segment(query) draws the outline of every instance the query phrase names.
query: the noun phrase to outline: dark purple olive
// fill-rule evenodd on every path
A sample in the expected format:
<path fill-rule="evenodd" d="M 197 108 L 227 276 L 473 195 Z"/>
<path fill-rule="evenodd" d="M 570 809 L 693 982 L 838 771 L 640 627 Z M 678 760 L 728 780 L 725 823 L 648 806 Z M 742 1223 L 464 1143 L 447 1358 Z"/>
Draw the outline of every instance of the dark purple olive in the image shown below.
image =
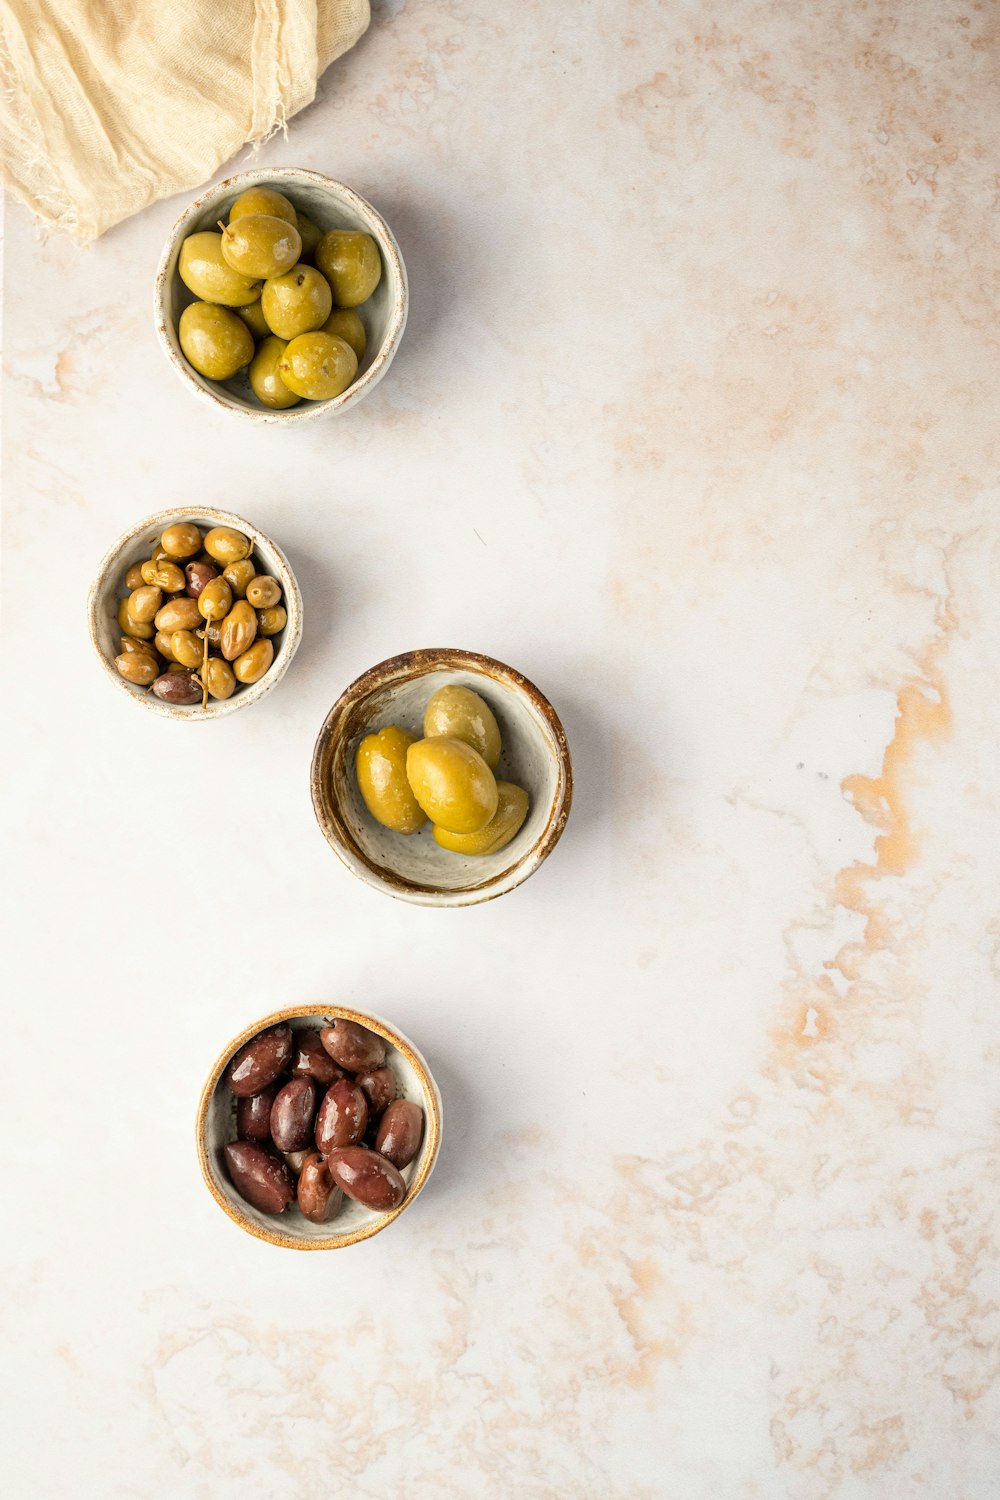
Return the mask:
<path fill-rule="evenodd" d="M 271 1111 L 270 1124 L 271 1136 L 278 1150 L 284 1152 L 298 1152 L 311 1143 L 316 1105 L 316 1086 L 310 1078 L 295 1078 L 283 1086 L 275 1097 Z"/>
<path fill-rule="evenodd" d="M 231 1180 L 239 1193 L 251 1205 L 265 1213 L 280 1214 L 296 1196 L 294 1177 L 286 1163 L 267 1149 L 249 1142 L 238 1141 L 225 1145 L 225 1157 Z"/>
<path fill-rule="evenodd" d="M 396 1095 L 396 1080 L 390 1068 L 383 1067 L 378 1069 L 358 1074 L 355 1081 L 364 1094 L 368 1104 L 370 1121 L 379 1118 Z"/>
<path fill-rule="evenodd" d="M 208 583 L 218 576 L 219 570 L 209 563 L 195 561 L 187 564 L 184 570 L 186 579 L 186 594 L 191 597 L 197 598 Z"/>
<path fill-rule="evenodd" d="M 406 1196 L 406 1185 L 398 1169 L 382 1155 L 365 1147 L 356 1145 L 335 1150 L 326 1158 L 333 1181 L 351 1198 L 369 1208 L 384 1211 L 397 1207 Z"/>
<path fill-rule="evenodd" d="M 364 1094 L 358 1086 L 347 1079 L 338 1079 L 325 1094 L 316 1118 L 315 1142 L 318 1149 L 324 1155 L 336 1147 L 353 1145 L 363 1136 L 368 1120 L 368 1109 Z"/>
<path fill-rule="evenodd" d="M 187 706 L 200 702 L 202 698 L 202 690 L 192 679 L 190 673 L 184 672 L 165 673 L 155 679 L 152 684 L 152 691 L 161 700 L 170 704 Z"/>
<path fill-rule="evenodd" d="M 343 1070 L 334 1062 L 321 1043 L 319 1033 L 314 1030 L 298 1030 L 293 1033 L 293 1046 L 291 1068 L 292 1075 L 310 1077 L 323 1087 L 328 1087 L 339 1078 L 344 1076 Z"/>
<path fill-rule="evenodd" d="M 290 1027 L 284 1022 L 257 1035 L 235 1054 L 224 1073 L 225 1081 L 234 1094 L 241 1097 L 259 1093 L 272 1084 L 286 1067 L 291 1054 L 292 1044 Z"/>
<path fill-rule="evenodd" d="M 351 1072 L 366 1071 L 381 1068 L 385 1060 L 386 1048 L 382 1038 L 359 1024 L 346 1019 L 339 1019 L 320 1031 L 321 1043 L 329 1055 L 343 1068 Z"/>
<path fill-rule="evenodd" d="M 298 1180 L 297 1193 L 298 1206 L 305 1217 L 316 1223 L 326 1223 L 341 1205 L 342 1194 L 334 1182 L 326 1163 L 319 1153 L 309 1154 L 302 1166 Z"/>
<path fill-rule="evenodd" d="M 272 1088 L 255 1095 L 238 1097 L 236 1107 L 236 1123 L 238 1139 L 263 1144 L 271 1140 L 270 1121 L 271 1109 L 275 1092 Z"/>
<path fill-rule="evenodd" d="M 423 1111 L 414 1101 L 398 1098 L 389 1104 L 383 1115 L 376 1138 L 376 1149 L 399 1169 L 406 1167 L 416 1156 L 420 1145 L 423 1129 Z"/>

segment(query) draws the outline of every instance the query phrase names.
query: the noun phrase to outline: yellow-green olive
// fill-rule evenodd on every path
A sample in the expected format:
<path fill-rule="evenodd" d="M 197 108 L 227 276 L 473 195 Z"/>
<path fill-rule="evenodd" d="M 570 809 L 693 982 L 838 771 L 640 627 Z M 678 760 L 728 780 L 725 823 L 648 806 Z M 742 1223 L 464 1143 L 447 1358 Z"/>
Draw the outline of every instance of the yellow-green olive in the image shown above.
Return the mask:
<path fill-rule="evenodd" d="M 143 584 L 132 592 L 128 601 L 128 612 L 132 619 L 140 623 L 147 624 L 153 620 L 162 603 L 163 595 L 159 588 Z"/>
<path fill-rule="evenodd" d="M 312 220 L 299 212 L 296 212 L 296 221 L 302 243 L 300 259 L 304 261 L 313 261 L 315 250 L 322 236 L 322 232 Z"/>
<path fill-rule="evenodd" d="M 254 609 L 244 600 L 236 602 L 221 623 L 220 634 L 220 647 L 222 654 L 228 661 L 232 661 L 247 652 L 254 642 L 257 629 L 257 619 Z"/>
<path fill-rule="evenodd" d="M 169 632 L 161 631 L 157 631 L 155 637 L 153 644 L 155 648 L 168 662 L 172 662 L 174 658 L 171 643 L 171 636 Z"/>
<path fill-rule="evenodd" d="M 418 831 L 427 821 L 426 815 L 419 806 L 407 779 L 406 757 L 409 747 L 414 744 L 414 737 L 398 726 L 390 725 L 363 738 L 358 748 L 356 759 L 356 773 L 359 789 L 368 811 L 377 822 L 398 833 L 411 834 Z"/>
<path fill-rule="evenodd" d="M 245 277 L 233 269 L 225 260 L 222 253 L 222 234 L 214 231 L 203 231 L 187 237 L 182 244 L 178 264 L 178 272 L 183 282 L 201 301 L 233 307 L 248 305 L 259 299 L 262 287 L 262 279 Z"/>
<path fill-rule="evenodd" d="M 147 640 L 142 640 L 123 634 L 120 638 L 120 650 L 121 654 L 134 653 L 144 653 L 155 657 L 154 646 Z"/>
<path fill-rule="evenodd" d="M 287 613 L 284 607 L 280 605 L 257 610 L 258 635 L 264 637 L 272 637 L 281 631 L 287 623 Z"/>
<path fill-rule="evenodd" d="M 213 560 L 224 567 L 230 564 L 247 558 L 252 550 L 250 540 L 243 534 L 232 528 L 223 526 L 214 528 L 207 532 L 204 539 L 205 548 Z"/>
<path fill-rule="evenodd" d="M 253 337 L 257 340 L 264 339 L 269 335 L 270 331 L 264 318 L 261 301 L 259 300 L 237 309 L 237 314 L 249 329 Z"/>
<path fill-rule="evenodd" d="M 170 555 L 163 545 L 161 540 L 152 551 L 150 561 L 156 564 L 162 561 L 170 559 Z"/>
<path fill-rule="evenodd" d="M 351 308 L 363 303 L 377 287 L 382 273 L 381 259 L 376 241 L 366 233 L 354 230 L 334 229 L 324 234 L 315 251 L 315 262 L 330 284 L 336 306 Z"/>
<path fill-rule="evenodd" d="M 117 617 L 118 624 L 122 632 L 127 635 L 142 640 L 152 640 L 155 634 L 155 630 L 153 624 L 135 621 L 128 612 L 129 596 L 121 598 L 119 603 Z"/>
<path fill-rule="evenodd" d="M 260 639 L 234 660 L 232 669 L 237 680 L 245 684 L 255 683 L 264 675 L 272 663 L 274 655 L 273 643 L 268 639 Z"/>
<path fill-rule="evenodd" d="M 203 623 L 198 606 L 198 601 L 186 595 L 180 595 L 169 600 L 157 612 L 154 622 L 157 630 L 171 634 L 178 630 L 195 630 Z"/>
<path fill-rule="evenodd" d="M 366 346 L 366 335 L 364 326 L 358 313 L 350 308 L 335 308 L 319 331 L 342 338 L 353 350 L 359 363 L 363 358 Z"/>
<path fill-rule="evenodd" d="M 234 599 L 240 599 L 245 598 L 249 582 L 257 575 L 253 561 L 247 557 L 239 561 L 228 564 L 224 569 L 223 576 L 230 586 Z"/>
<path fill-rule="evenodd" d="M 289 342 L 278 363 L 278 372 L 283 382 L 298 395 L 311 400 L 326 400 L 336 397 L 349 387 L 357 371 L 358 361 L 353 349 L 341 338 L 320 332 L 302 334 Z"/>
<path fill-rule="evenodd" d="M 196 603 L 204 620 L 222 620 L 229 613 L 233 602 L 231 589 L 224 577 L 216 576 L 199 592 Z"/>
<path fill-rule="evenodd" d="M 488 824 L 497 810 L 498 800 L 497 786 L 492 772 L 478 752 L 463 741 L 450 737 L 436 736 L 417 741 L 408 748 L 406 764 L 407 778 L 417 802 L 433 823 L 450 832 L 464 834 L 476 833 Z"/>
<path fill-rule="evenodd" d="M 501 739 L 497 722 L 490 708 L 479 694 L 467 687 L 456 684 L 447 684 L 436 691 L 426 705 L 423 723 L 424 737 L 449 736 L 463 741 L 479 752 L 491 770 L 495 769 L 501 752 Z"/>
<path fill-rule="evenodd" d="M 222 232 L 222 255 L 227 264 L 241 275 L 251 279 L 279 276 L 290 269 L 298 260 L 301 248 L 301 241 L 296 224 L 270 214 L 248 213 L 233 222 Z"/>
<path fill-rule="evenodd" d="M 254 353 L 253 337 L 245 323 L 228 308 L 196 301 L 182 311 L 178 326 L 178 337 L 184 356 L 196 371 L 209 379 L 220 381 L 229 379 L 250 362 Z"/>
<path fill-rule="evenodd" d="M 202 664 L 204 651 L 203 643 L 191 629 L 179 629 L 171 633 L 170 640 L 172 660 L 187 668 L 196 668 Z"/>
<path fill-rule="evenodd" d="M 160 674 L 159 666 L 151 653 L 139 652 L 126 652 L 116 657 L 115 662 L 117 671 L 126 680 L 138 686 L 149 686 Z"/>
<path fill-rule="evenodd" d="M 253 214 L 273 215 L 293 225 L 297 223 L 297 212 L 288 198 L 277 190 L 261 186 L 254 186 L 245 190 L 234 202 L 229 214 L 229 223 L 233 223 L 241 217 Z"/>
<path fill-rule="evenodd" d="M 277 410 L 286 409 L 299 403 L 302 398 L 287 387 L 279 374 L 278 366 L 287 346 L 285 341 L 272 335 L 265 338 L 259 346 L 248 371 L 249 382 L 253 393 L 264 406 Z"/>
<path fill-rule="evenodd" d="M 247 602 L 257 609 L 266 609 L 277 604 L 281 598 L 281 588 L 275 579 L 266 575 L 257 575 L 249 584 L 246 591 Z"/>
<path fill-rule="evenodd" d="M 164 558 L 156 562 L 151 560 L 142 564 L 142 580 L 146 585 L 153 586 L 167 593 L 175 593 L 184 590 L 186 581 L 184 573 L 180 567 Z"/>
<path fill-rule="evenodd" d="M 147 564 L 133 564 L 127 571 L 125 579 L 125 585 L 130 593 L 140 586 L 145 582 L 151 582 L 142 576 L 142 567 Z"/>
<path fill-rule="evenodd" d="M 167 526 L 162 534 L 160 546 L 168 559 L 187 559 L 199 551 L 202 545 L 202 536 L 198 527 L 191 522 L 177 522 Z M 158 561 L 157 553 L 154 552 L 152 561 Z"/>
<path fill-rule="evenodd" d="M 228 662 L 219 657 L 209 657 L 204 676 L 209 696 L 215 699 L 227 699 L 232 696 L 236 686 L 236 678 Z"/>
<path fill-rule="evenodd" d="M 270 330 L 281 339 L 288 340 L 321 327 L 330 314 L 332 306 L 332 295 L 329 284 L 321 273 L 313 267 L 299 263 L 284 274 L 270 279 L 265 283 L 261 300 L 263 315 Z"/>
<path fill-rule="evenodd" d="M 471 856 L 481 856 L 494 853 L 506 846 L 514 837 L 524 823 L 529 804 L 528 795 L 523 789 L 509 782 L 499 781 L 497 785 L 498 799 L 497 810 L 490 822 L 479 832 L 468 834 L 455 834 L 435 825 L 433 831 L 434 840 L 442 847 L 450 851 Z"/>

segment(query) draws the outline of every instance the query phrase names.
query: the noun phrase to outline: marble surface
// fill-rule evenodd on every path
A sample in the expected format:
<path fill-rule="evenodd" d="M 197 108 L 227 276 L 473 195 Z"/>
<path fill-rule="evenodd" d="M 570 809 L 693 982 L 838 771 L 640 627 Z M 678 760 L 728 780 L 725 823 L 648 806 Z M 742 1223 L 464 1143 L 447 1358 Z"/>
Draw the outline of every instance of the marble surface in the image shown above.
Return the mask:
<path fill-rule="evenodd" d="M 9 1197 L 2 1298 L 5 1489 L 12 1496 L 88 1500 L 299 1500 L 318 1495 L 506 1500 L 992 1500 L 1000 1488 L 998 1215 L 998 521 L 998 12 L 989 4 L 690 2 L 500 8 L 481 0 L 380 4 L 371 31 L 263 160 L 325 169 L 369 195 L 395 228 L 411 274 L 412 319 L 390 377 L 350 416 L 293 432 L 249 431 L 201 409 L 168 369 L 151 331 L 151 275 L 180 201 L 160 204 L 83 253 L 61 240 L 38 245 L 20 208 L 8 208 L 4 301 L 3 486 L 4 1153 Z M 577 802 L 561 847 L 524 888 L 483 908 L 437 912 L 397 905 L 349 878 L 315 829 L 307 780 L 314 733 L 343 685 L 383 656 L 432 644 L 496 654 L 536 679 L 564 717 L 577 764 Z M 249 1240 L 223 1217 L 199 1180 L 191 1129 L 201 1079 L 224 1038 L 273 1007 L 325 997 L 372 1005 L 414 1036 L 444 1092 L 444 1152 L 427 1192 L 389 1233 L 346 1253 L 301 1257 Z M 305 638 L 287 679 L 253 711 L 209 726 L 168 726 L 112 691 L 90 653 L 83 608 L 90 575 L 116 533 L 182 497 L 245 511 L 287 549 L 305 594 Z"/>

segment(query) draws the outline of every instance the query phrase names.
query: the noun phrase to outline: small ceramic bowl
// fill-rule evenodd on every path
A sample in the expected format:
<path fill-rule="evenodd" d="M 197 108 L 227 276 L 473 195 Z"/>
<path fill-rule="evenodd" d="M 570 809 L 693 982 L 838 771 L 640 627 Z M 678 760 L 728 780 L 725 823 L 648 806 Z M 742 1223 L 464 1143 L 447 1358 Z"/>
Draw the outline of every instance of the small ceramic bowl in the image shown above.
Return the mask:
<path fill-rule="evenodd" d="M 196 199 L 175 223 L 166 242 L 155 277 L 154 316 L 158 339 L 171 365 L 188 389 L 218 409 L 257 423 L 296 424 L 347 410 L 363 399 L 386 373 L 401 340 L 408 312 L 407 276 L 400 251 L 389 227 L 373 206 L 349 187 L 319 173 L 299 168 L 270 168 L 244 172 L 216 184 Z M 245 370 L 226 382 L 213 382 L 200 375 L 188 363 L 181 350 L 177 330 L 181 311 L 196 299 L 180 279 L 177 268 L 181 245 L 185 237 L 202 230 L 217 230 L 218 220 L 225 220 L 234 201 L 248 186 L 271 186 L 288 196 L 298 210 L 314 221 L 320 229 L 346 228 L 366 231 L 377 241 L 384 271 L 378 287 L 368 301 L 356 310 L 365 326 L 367 346 L 355 380 L 340 396 L 321 402 L 306 401 L 282 411 L 265 408 L 252 393 Z"/>
<path fill-rule="evenodd" d="M 351 684 L 332 707 L 317 738 L 312 762 L 311 789 L 316 817 L 326 838 L 345 865 L 364 882 L 395 897 L 428 906 L 464 906 L 486 901 L 513 889 L 533 873 L 556 845 L 569 815 L 572 796 L 572 766 L 564 729 L 544 694 L 518 672 L 491 658 L 453 648 L 415 650 L 376 665 Z M 400 835 L 376 823 L 364 806 L 354 770 L 359 739 L 372 731 L 393 723 L 421 738 L 424 707 L 433 693 L 446 683 L 467 686 L 485 698 L 499 723 L 503 746 L 496 777 L 521 785 L 531 798 L 526 821 L 512 842 L 494 855 L 471 857 L 444 850 L 435 843 L 429 823 L 414 835 Z"/>
<path fill-rule="evenodd" d="M 175 509 L 154 514 L 121 536 L 103 559 L 89 593 L 88 612 L 91 640 L 109 678 L 122 690 L 147 709 L 173 719 L 203 720 L 219 718 L 259 701 L 284 675 L 298 646 L 302 630 L 302 599 L 287 557 L 272 540 L 239 515 L 215 509 Z M 217 526 L 231 526 L 253 539 L 253 557 L 260 559 L 260 571 L 274 577 L 280 585 L 288 618 L 284 630 L 274 638 L 275 656 L 270 668 L 258 682 L 240 687 L 228 700 L 209 700 L 207 706 L 183 707 L 162 702 L 150 690 L 127 682 L 115 669 L 121 633 L 117 618 L 118 605 L 125 592 L 124 577 L 131 564 L 146 561 L 165 527 L 177 521 L 192 522 L 204 531 Z"/>
<path fill-rule="evenodd" d="M 246 1232 L 280 1247 L 301 1250 L 335 1249 L 350 1245 L 381 1232 L 407 1209 L 425 1185 L 433 1169 L 440 1146 L 442 1130 L 442 1107 L 439 1091 L 423 1056 L 403 1034 L 376 1016 L 349 1007 L 314 1004 L 278 1010 L 247 1027 L 224 1048 L 215 1061 L 201 1093 L 197 1111 L 196 1142 L 202 1174 L 210 1192 L 227 1215 Z M 236 1099 L 221 1079 L 232 1056 L 256 1034 L 281 1022 L 288 1022 L 294 1030 L 320 1028 L 338 1018 L 354 1021 L 381 1035 L 387 1044 L 386 1064 L 395 1074 L 398 1096 L 418 1103 L 424 1112 L 424 1134 L 418 1155 L 402 1174 L 407 1184 L 407 1194 L 399 1208 L 380 1214 L 344 1197 L 341 1208 L 328 1224 L 317 1224 L 305 1218 L 294 1203 L 281 1216 L 262 1213 L 244 1200 L 229 1180 L 223 1152 L 226 1144 L 236 1139 L 235 1119 Z"/>

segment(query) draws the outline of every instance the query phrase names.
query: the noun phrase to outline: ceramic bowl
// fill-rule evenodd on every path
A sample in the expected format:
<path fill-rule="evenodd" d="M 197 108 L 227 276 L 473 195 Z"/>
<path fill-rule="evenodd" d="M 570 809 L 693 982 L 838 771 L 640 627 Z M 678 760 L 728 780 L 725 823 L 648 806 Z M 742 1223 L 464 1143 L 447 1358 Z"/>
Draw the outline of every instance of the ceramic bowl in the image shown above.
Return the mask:
<path fill-rule="evenodd" d="M 381 1018 L 349 1007 L 315 1004 L 281 1009 L 255 1022 L 233 1039 L 218 1056 L 203 1087 L 197 1110 L 196 1141 L 202 1174 L 210 1192 L 227 1215 L 246 1232 L 283 1248 L 313 1250 L 340 1248 L 369 1238 L 386 1228 L 408 1208 L 425 1185 L 433 1169 L 440 1146 L 442 1129 L 441 1097 L 424 1057 L 403 1034 Z M 221 1078 L 231 1058 L 246 1042 L 263 1030 L 286 1020 L 295 1029 L 317 1029 L 342 1017 L 359 1023 L 382 1036 L 387 1044 L 386 1064 L 394 1072 L 399 1096 L 417 1102 L 424 1109 L 424 1135 L 418 1155 L 402 1174 L 409 1190 L 399 1208 L 381 1214 L 344 1197 L 340 1210 L 328 1224 L 316 1224 L 305 1218 L 294 1203 L 281 1215 L 264 1214 L 242 1199 L 228 1178 L 223 1151 L 226 1144 L 236 1139 L 235 1118 L 236 1100 Z"/>
<path fill-rule="evenodd" d="M 325 837 L 348 868 L 364 882 L 395 897 L 428 906 L 464 906 L 486 901 L 512 890 L 534 872 L 555 846 L 565 825 L 572 799 L 572 766 L 564 729 L 544 694 L 518 672 L 494 659 L 465 651 L 443 648 L 412 651 L 385 661 L 367 671 L 341 694 L 322 726 L 313 754 L 311 785 L 315 814 Z M 494 855 L 470 857 L 443 850 L 435 843 L 429 823 L 417 834 L 404 836 L 385 829 L 370 816 L 361 797 L 354 769 L 358 742 L 368 732 L 395 723 L 420 738 L 425 705 L 433 693 L 444 684 L 459 684 L 475 690 L 487 701 L 499 724 L 503 748 L 496 775 L 524 787 L 531 799 L 527 819 L 511 843 Z"/>
<path fill-rule="evenodd" d="M 161 256 L 155 279 L 154 314 L 158 339 L 174 370 L 189 390 L 218 409 L 254 422 L 290 425 L 345 411 L 363 399 L 386 373 L 401 340 L 408 312 L 407 276 L 399 248 L 388 226 L 372 205 L 349 187 L 319 173 L 297 168 L 272 168 L 247 171 L 219 182 L 196 199 L 174 224 Z M 372 297 L 357 310 L 366 328 L 367 346 L 354 383 L 338 397 L 322 402 L 306 402 L 279 412 L 265 407 L 255 398 L 244 370 L 227 382 L 213 382 L 198 374 L 188 363 L 181 350 L 177 330 L 181 311 L 196 299 L 181 280 L 177 269 L 181 244 L 190 233 L 217 228 L 218 220 L 225 220 L 236 197 L 254 185 L 271 186 L 282 192 L 323 231 L 335 228 L 360 229 L 374 236 L 383 262 L 382 278 Z"/>
<path fill-rule="evenodd" d="M 287 558 L 276 543 L 239 515 L 215 509 L 173 509 L 154 514 L 121 536 L 105 556 L 89 591 L 88 608 L 90 636 L 100 661 L 112 682 L 146 709 L 170 718 L 196 720 L 217 719 L 258 702 L 283 677 L 300 642 L 302 627 L 302 603 L 300 593 Z M 274 638 L 275 656 L 270 668 L 258 682 L 240 688 L 227 700 L 209 700 L 207 706 L 183 707 L 164 703 L 147 689 L 127 682 L 115 669 L 121 633 L 117 618 L 118 604 L 125 593 L 124 578 L 130 565 L 147 560 L 165 526 L 180 521 L 191 521 L 204 531 L 217 526 L 231 526 L 254 540 L 253 556 L 260 559 L 260 570 L 274 577 L 280 585 L 288 618 L 284 630 Z"/>

